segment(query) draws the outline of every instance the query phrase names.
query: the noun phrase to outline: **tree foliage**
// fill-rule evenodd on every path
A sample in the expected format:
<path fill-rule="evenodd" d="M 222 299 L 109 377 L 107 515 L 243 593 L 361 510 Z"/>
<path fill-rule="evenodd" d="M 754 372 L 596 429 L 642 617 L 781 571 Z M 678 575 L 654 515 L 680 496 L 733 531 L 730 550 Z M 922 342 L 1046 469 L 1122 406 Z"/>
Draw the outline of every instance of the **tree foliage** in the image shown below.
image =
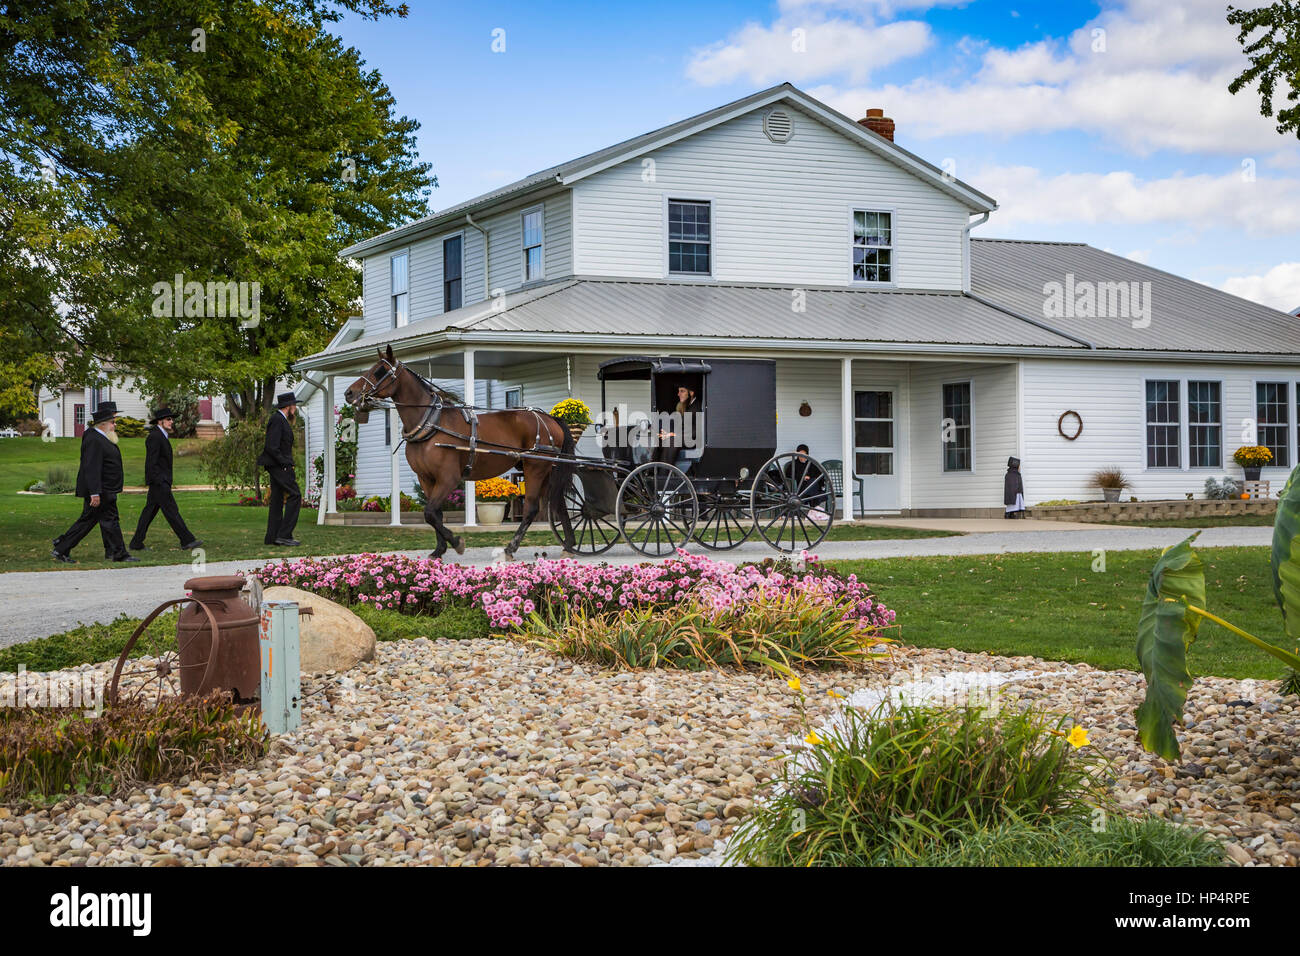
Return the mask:
<path fill-rule="evenodd" d="M 1242 9 L 1229 6 L 1228 23 L 1238 27 L 1238 40 L 1251 64 L 1229 84 L 1229 91 L 1234 95 L 1249 84 L 1258 83 L 1262 116 L 1275 117 L 1274 99 L 1280 94 L 1289 105 L 1276 109 L 1277 131 L 1282 134 L 1293 133 L 1300 137 L 1300 3 L 1295 0 L 1278 0 L 1271 4 L 1253 9 Z"/>

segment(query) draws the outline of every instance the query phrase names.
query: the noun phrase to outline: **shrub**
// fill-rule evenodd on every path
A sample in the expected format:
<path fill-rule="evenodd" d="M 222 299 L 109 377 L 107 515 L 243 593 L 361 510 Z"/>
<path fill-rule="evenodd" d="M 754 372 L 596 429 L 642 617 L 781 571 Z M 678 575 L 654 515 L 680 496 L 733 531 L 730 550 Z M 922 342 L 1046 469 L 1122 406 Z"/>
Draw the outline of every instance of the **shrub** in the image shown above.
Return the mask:
<path fill-rule="evenodd" d="M 361 603 L 396 609 L 409 614 L 435 614 L 449 606 L 474 606 L 485 610 L 494 629 L 518 628 L 533 610 L 553 615 L 564 609 L 581 610 L 591 616 L 616 613 L 628 607 L 673 607 L 689 594 L 697 594 L 714 606 L 726 608 L 747 602 L 759 593 L 807 592 L 829 600 L 845 597 L 844 614 L 878 628 L 893 624 L 895 613 L 878 602 L 866 584 L 810 559 L 803 570 L 784 560 L 739 566 L 684 552 L 658 563 L 635 566 L 590 565 L 571 560 L 508 563 L 474 567 L 395 555 L 364 554 L 325 560 L 306 558 L 266 564 L 255 572 L 267 586 L 287 585 L 315 592 L 346 605 Z"/>
<path fill-rule="evenodd" d="M 140 620 L 122 615 L 111 622 L 82 625 L 65 632 L 0 648 L 0 672 L 16 672 L 20 664 L 30 671 L 54 671 L 117 658 Z M 170 611 L 156 619 L 134 647 L 133 657 L 175 648 L 176 611 Z"/>
<path fill-rule="evenodd" d="M 147 430 L 147 424 L 140 419 L 123 415 L 117 418 L 115 429 L 119 437 L 128 438 L 136 438 L 144 436 Z"/>
<path fill-rule="evenodd" d="M 181 391 L 169 391 L 154 397 L 151 409 L 166 407 L 173 411 L 173 427 L 171 435 L 172 440 L 191 438 L 195 433 L 197 424 L 200 419 L 199 398 L 190 393 Z"/>
<path fill-rule="evenodd" d="M 133 786 L 213 770 L 230 763 L 251 763 L 262 756 L 268 739 L 256 710 L 239 713 L 226 696 L 205 698 L 165 698 L 156 708 L 125 704 L 109 708 L 100 717 L 84 717 L 81 711 L 46 708 L 0 708 L 0 800 L 48 799 L 71 793 L 115 794 Z"/>
<path fill-rule="evenodd" d="M 1129 487 L 1131 483 L 1120 468 L 1111 466 L 1099 469 L 1092 474 L 1091 481 L 1093 486 L 1103 489 L 1121 489 Z"/>
<path fill-rule="evenodd" d="M 1014 867 L 1036 866 L 1067 867 L 1176 867 L 1221 865 L 1225 859 L 1223 845 L 1205 830 L 1173 825 L 1157 818 L 1133 819 L 1121 816 L 1109 816 L 1104 827 L 1095 829 L 1089 818 L 1073 815 L 1058 819 L 1052 817 L 1034 826 L 1019 820 L 1009 820 L 987 828 L 961 828 L 945 840 L 925 842 L 916 847 L 891 847 L 878 855 L 870 865 L 877 866 Z"/>
<path fill-rule="evenodd" d="M 846 598 L 827 599 L 808 592 L 758 593 L 742 604 L 718 608 L 698 594 L 670 608 L 635 608 L 616 615 L 591 616 L 583 611 L 564 611 L 551 620 L 534 612 L 525 623 L 521 640 L 568 658 L 622 669 L 663 667 L 696 670 L 725 667 L 756 667 L 789 675 L 793 667 L 861 667 L 887 654 L 881 647 L 889 643 L 873 628 L 850 616 Z"/>
<path fill-rule="evenodd" d="M 335 427 L 335 483 L 346 485 L 355 480 L 356 464 L 358 449 L 358 442 L 354 408 L 349 405 L 334 408 L 337 416 Z M 318 493 L 321 489 L 324 475 L 324 453 L 313 458 L 312 479 L 312 486 Z"/>
<path fill-rule="evenodd" d="M 40 479 L 31 479 L 24 486 L 23 490 L 28 491 L 44 491 L 45 486 L 43 481 Z"/>
<path fill-rule="evenodd" d="M 378 641 L 388 641 L 419 638 L 460 640 L 490 638 L 491 631 L 487 616 L 481 609 L 469 607 L 448 607 L 435 616 L 402 614 L 397 611 L 359 604 L 351 609 L 375 631 Z"/>
<path fill-rule="evenodd" d="M 1242 484 L 1231 477 L 1224 477 L 1221 481 L 1217 481 L 1212 477 L 1206 479 L 1204 489 L 1206 497 L 1212 500 L 1220 500 L 1237 499 L 1242 494 Z"/>
<path fill-rule="evenodd" d="M 265 443 L 266 415 L 262 414 L 232 423 L 223 435 L 207 443 L 200 455 L 203 470 L 216 489 L 223 493 L 232 490 L 252 490 L 260 497 L 264 471 L 257 461 Z"/>
<path fill-rule="evenodd" d="M 977 707 L 937 708 L 885 704 L 871 712 L 848 706 L 832 728 L 808 735 L 809 746 L 785 757 L 773 796 L 758 803 L 728 843 L 728 859 L 753 865 L 867 866 L 885 852 L 916 856 L 959 841 L 962 829 L 991 827 L 1013 820 L 1035 826 L 1053 817 L 1087 815 L 1106 798 L 1096 775 L 1099 759 L 1074 750 L 1064 731 L 1064 719 L 1053 719 L 1030 710 L 993 713 Z"/>
<path fill-rule="evenodd" d="M 75 491 L 76 482 L 75 473 L 61 466 L 50 466 L 47 470 L 46 477 L 44 481 L 44 491 L 49 494 L 61 494 Z"/>

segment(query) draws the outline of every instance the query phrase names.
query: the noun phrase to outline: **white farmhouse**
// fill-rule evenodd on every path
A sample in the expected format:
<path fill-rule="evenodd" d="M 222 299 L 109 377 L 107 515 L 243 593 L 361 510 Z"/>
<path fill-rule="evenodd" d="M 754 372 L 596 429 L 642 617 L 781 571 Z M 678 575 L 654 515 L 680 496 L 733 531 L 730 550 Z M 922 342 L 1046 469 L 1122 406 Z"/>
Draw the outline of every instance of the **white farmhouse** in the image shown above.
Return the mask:
<path fill-rule="evenodd" d="M 400 359 L 431 378 L 453 381 L 481 405 L 550 406 L 573 395 L 600 411 L 599 364 L 620 355 L 775 358 L 779 452 L 805 442 L 816 459 L 841 461 L 864 482 L 863 501 L 846 495 L 843 512 L 916 515 L 1000 514 L 1006 460 L 1021 458 L 1028 502 L 1099 497 L 1088 478 L 1098 466 L 1119 465 L 1141 499 L 1199 492 L 1208 476 L 1241 475 L 1230 455 L 1253 440 L 1272 448 L 1276 463 L 1263 477 L 1280 481 L 1294 463 L 1300 376 L 1300 329 L 1292 316 L 1081 244 L 973 239 L 970 233 L 994 214 L 996 201 L 893 143 L 893 123 L 877 109 L 855 122 L 786 83 L 539 173 L 348 248 L 364 267 L 364 315 L 351 332 L 295 366 L 316 380 L 329 403 L 390 343 Z M 359 433 L 358 494 L 385 494 L 414 484 L 402 454 L 392 455 L 401 430 L 377 415 Z M 640 389 L 623 394 L 610 382 L 609 403 L 646 404 Z M 579 451 L 599 454 L 589 431 Z M 324 428 L 311 429 L 318 449 Z"/>

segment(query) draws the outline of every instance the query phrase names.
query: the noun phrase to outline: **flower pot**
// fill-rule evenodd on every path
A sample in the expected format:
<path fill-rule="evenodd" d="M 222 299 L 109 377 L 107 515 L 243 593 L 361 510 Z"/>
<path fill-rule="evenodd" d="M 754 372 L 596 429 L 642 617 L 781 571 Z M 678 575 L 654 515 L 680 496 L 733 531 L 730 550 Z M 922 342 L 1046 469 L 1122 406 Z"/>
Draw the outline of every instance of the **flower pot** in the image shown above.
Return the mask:
<path fill-rule="evenodd" d="M 588 423 L 571 423 L 566 426 L 575 444 L 581 438 L 588 426 Z"/>
<path fill-rule="evenodd" d="M 477 505 L 478 519 L 480 524 L 500 524 L 504 521 L 506 502 L 482 502 Z"/>
<path fill-rule="evenodd" d="M 1261 467 L 1243 467 L 1244 475 L 1246 481 L 1259 481 L 1261 474 Z"/>
<path fill-rule="evenodd" d="M 1118 502 L 1119 500 L 1122 489 L 1120 488 L 1102 488 L 1104 501 L 1109 502 Z"/>

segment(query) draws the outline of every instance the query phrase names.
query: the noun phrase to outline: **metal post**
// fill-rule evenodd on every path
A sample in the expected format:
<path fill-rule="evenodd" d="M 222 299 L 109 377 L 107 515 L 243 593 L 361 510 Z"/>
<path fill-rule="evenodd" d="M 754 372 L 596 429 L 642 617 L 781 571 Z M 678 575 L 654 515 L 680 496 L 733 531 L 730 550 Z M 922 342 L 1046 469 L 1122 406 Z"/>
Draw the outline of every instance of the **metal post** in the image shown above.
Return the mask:
<path fill-rule="evenodd" d="M 843 507 L 843 518 L 847 521 L 853 520 L 853 494 L 856 463 L 854 448 L 854 411 L 852 379 L 852 359 L 846 357 L 841 359 L 842 399 L 841 422 Z"/>
<path fill-rule="evenodd" d="M 337 484 L 337 469 L 334 377 L 327 374 L 325 379 L 323 396 L 325 407 L 323 427 L 325 436 L 324 455 L 324 464 L 325 476 L 323 489 L 328 489 L 328 494 L 324 495 L 326 500 L 326 513 L 337 513 L 337 503 L 335 492 Z"/>
<path fill-rule="evenodd" d="M 474 350 L 468 348 L 463 351 L 464 371 L 464 384 L 463 399 L 466 404 L 473 405 L 475 400 L 475 377 Z M 476 513 L 475 483 L 467 480 L 465 490 L 464 523 L 466 527 L 477 526 Z"/>
<path fill-rule="evenodd" d="M 299 608 L 297 602 L 263 602 L 260 609 L 261 691 L 262 720 L 268 731 L 277 734 L 286 733 L 297 729 L 301 723 L 299 620 Z"/>

